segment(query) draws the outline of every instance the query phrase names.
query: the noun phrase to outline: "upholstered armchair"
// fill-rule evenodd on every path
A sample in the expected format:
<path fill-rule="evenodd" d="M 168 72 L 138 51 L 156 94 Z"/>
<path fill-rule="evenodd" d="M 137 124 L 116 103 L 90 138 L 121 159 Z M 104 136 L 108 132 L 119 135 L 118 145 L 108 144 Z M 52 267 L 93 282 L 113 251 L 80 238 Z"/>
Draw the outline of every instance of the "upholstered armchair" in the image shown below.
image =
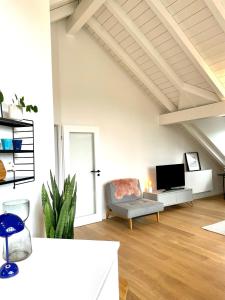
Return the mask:
<path fill-rule="evenodd" d="M 159 212 L 164 210 L 164 205 L 160 202 L 143 198 L 142 192 L 140 186 L 139 179 L 129 178 L 131 179 L 122 179 L 114 180 L 106 184 L 107 216 L 108 219 L 109 215 L 113 215 L 118 216 L 122 218 L 128 219 L 130 228 L 132 231 L 132 219 L 137 217 L 151 214 L 155 213 L 158 221 L 159 221 Z"/>

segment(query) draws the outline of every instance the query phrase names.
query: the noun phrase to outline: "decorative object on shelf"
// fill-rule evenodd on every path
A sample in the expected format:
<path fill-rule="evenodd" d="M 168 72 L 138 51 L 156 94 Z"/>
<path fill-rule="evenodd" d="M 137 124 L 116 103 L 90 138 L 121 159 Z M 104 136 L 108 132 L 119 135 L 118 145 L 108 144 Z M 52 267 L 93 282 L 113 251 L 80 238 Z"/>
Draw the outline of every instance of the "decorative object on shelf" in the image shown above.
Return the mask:
<path fill-rule="evenodd" d="M 20 151 L 21 149 L 22 143 L 22 139 L 14 139 L 12 140 L 13 146 L 13 150 L 16 151 Z"/>
<path fill-rule="evenodd" d="M 4 180 L 6 176 L 7 172 L 3 163 L 1 159 L 0 162 L 0 181 Z"/>
<path fill-rule="evenodd" d="M 21 108 L 20 108 L 15 104 L 10 104 L 8 107 L 8 114 L 10 119 L 21 120 L 23 119 L 23 112 Z"/>
<path fill-rule="evenodd" d="M 17 265 L 15 263 L 11 262 L 10 263 L 9 255 L 9 251 L 8 245 L 9 237 L 14 235 L 24 230 L 24 224 L 20 217 L 16 215 L 10 213 L 6 213 L 1 215 L 0 216 L 0 236 L 5 238 L 6 259 L 6 263 L 1 266 L 0 271 L 0 278 L 4 278 L 3 279 L 12 277 L 18 274 L 19 270 Z"/>
<path fill-rule="evenodd" d="M 1 139 L 2 147 L 3 150 L 12 150 L 13 148 L 12 139 Z"/>
<path fill-rule="evenodd" d="M 50 170 L 51 189 L 49 186 L 49 194 L 46 189 L 43 183 L 42 190 L 42 204 L 44 216 L 46 236 L 49 238 L 62 238 L 73 239 L 74 235 L 74 222 L 76 207 L 76 199 L 77 185 L 75 175 L 71 179 L 70 175 L 65 179 L 64 183 L 64 187 L 62 192 L 60 195 L 59 189 L 57 185 L 55 177 L 53 177 Z M 50 194 L 51 200 L 50 202 L 49 195 Z"/>
<path fill-rule="evenodd" d="M 14 200 L 3 202 L 3 205 L 2 205 L 4 213 L 11 213 L 16 215 L 20 217 L 24 224 L 24 230 L 17 234 L 11 237 L 11 238 L 8 243 L 8 255 L 11 262 L 15 262 L 23 260 L 29 257 L 32 252 L 32 248 L 30 232 L 26 226 L 25 225 L 26 220 L 29 216 L 30 207 L 30 203 L 29 200 L 24 199 L 20 199 L 18 200 Z M 7 254 L 6 256 L 6 249 L 7 248 L 3 247 L 3 257 L 6 261 Z"/>
<path fill-rule="evenodd" d="M 187 152 L 186 154 L 185 152 L 185 158 L 188 172 L 189 171 L 196 171 L 201 170 L 200 162 L 198 152 Z"/>
<path fill-rule="evenodd" d="M 3 117 L 3 115 L 2 104 L 4 100 L 4 96 L 2 92 L 0 90 L 0 109 L 1 117 Z"/>
<path fill-rule="evenodd" d="M 19 99 L 15 93 L 15 99 L 12 99 L 13 102 L 14 103 L 9 105 L 9 118 L 13 119 L 22 120 L 23 118 L 23 110 L 26 109 L 26 112 L 30 112 L 32 111 L 36 113 L 38 112 L 38 107 L 35 105 L 26 105 L 24 101 L 24 96 L 20 98 Z"/>

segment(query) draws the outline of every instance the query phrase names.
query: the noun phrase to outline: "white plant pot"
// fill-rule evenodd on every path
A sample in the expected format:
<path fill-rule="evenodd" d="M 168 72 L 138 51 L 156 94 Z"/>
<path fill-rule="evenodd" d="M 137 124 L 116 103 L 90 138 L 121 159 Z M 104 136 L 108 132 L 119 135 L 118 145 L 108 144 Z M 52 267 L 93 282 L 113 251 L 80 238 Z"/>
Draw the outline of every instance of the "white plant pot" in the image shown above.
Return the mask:
<path fill-rule="evenodd" d="M 22 120 L 23 118 L 23 113 L 22 109 L 18 107 L 14 104 L 10 104 L 8 110 L 10 120 L 11 119 Z"/>

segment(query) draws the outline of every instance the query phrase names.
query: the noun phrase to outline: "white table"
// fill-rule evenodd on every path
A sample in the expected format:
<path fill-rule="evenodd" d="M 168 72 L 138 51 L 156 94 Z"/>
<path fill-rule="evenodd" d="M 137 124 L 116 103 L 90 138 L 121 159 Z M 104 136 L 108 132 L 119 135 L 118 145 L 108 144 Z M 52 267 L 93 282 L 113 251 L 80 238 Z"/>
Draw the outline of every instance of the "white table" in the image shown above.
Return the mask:
<path fill-rule="evenodd" d="M 5 299 L 30 300 L 36 299 L 43 300 L 51 299 L 52 300 L 96 300 L 119 300 L 118 271 L 118 254 L 119 242 L 78 240 L 69 240 L 33 238 L 32 240 L 33 254 L 27 259 L 17 263 L 19 268 L 19 274 L 12 278 L 8 279 L 0 279 L 0 299 Z M 4 263 L 0 255 L 0 266 Z M 4 239 L 1 238 L 1 247 Z"/>

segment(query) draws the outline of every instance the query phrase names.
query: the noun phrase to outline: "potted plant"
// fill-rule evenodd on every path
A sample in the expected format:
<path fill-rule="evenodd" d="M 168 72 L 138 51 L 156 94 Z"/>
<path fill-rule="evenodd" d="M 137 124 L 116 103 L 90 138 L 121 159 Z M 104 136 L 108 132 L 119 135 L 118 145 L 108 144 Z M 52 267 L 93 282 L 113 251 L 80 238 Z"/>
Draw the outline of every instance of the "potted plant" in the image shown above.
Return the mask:
<path fill-rule="evenodd" d="M 56 182 L 55 177 L 52 176 L 52 172 L 50 171 L 51 188 L 48 184 L 49 194 L 47 191 L 43 183 L 42 190 L 42 205 L 44 216 L 45 228 L 46 236 L 49 238 L 56 238 L 73 239 L 74 235 L 73 229 L 74 225 L 74 221 L 76 208 L 76 198 L 77 186 L 75 178 L 75 174 L 71 179 L 70 175 L 65 179 L 63 190 L 60 195 L 59 189 Z"/>
<path fill-rule="evenodd" d="M 24 96 L 20 98 L 19 99 L 15 93 L 15 99 L 12 99 L 13 104 L 10 104 L 8 110 L 9 118 L 14 119 L 22 120 L 23 118 L 23 110 L 26 109 L 26 112 L 32 112 L 32 111 L 36 113 L 38 112 L 38 107 L 35 105 L 26 105 L 24 100 Z M 1 90 L 0 93 L 0 107 L 1 117 L 3 117 L 2 104 L 4 101 L 4 96 Z"/>
<path fill-rule="evenodd" d="M 24 100 L 24 96 L 20 98 L 19 99 L 15 93 L 15 99 L 12 99 L 12 101 L 13 103 L 9 105 L 9 109 L 8 114 L 9 112 L 9 118 L 14 119 L 22 120 L 23 118 L 23 110 L 26 109 L 26 112 L 30 112 L 32 111 L 36 113 L 38 112 L 38 107 L 35 105 L 26 105 Z"/>

